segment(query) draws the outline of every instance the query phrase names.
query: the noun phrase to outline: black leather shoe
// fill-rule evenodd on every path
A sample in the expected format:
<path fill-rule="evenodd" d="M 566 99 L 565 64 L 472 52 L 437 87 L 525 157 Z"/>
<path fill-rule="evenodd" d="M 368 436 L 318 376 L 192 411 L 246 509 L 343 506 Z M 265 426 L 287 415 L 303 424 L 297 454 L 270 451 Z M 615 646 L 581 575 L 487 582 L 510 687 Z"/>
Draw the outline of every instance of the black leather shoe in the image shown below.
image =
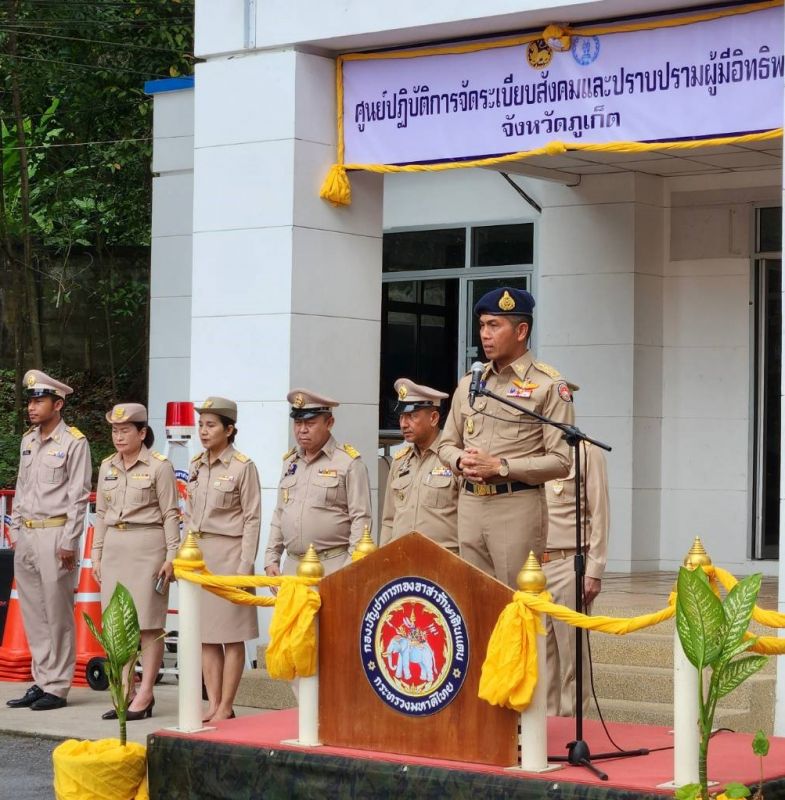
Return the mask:
<path fill-rule="evenodd" d="M 113 708 L 101 714 L 101 719 L 106 720 L 117 720 L 118 716 L 117 711 Z"/>
<path fill-rule="evenodd" d="M 128 710 L 127 715 L 127 721 L 136 721 L 152 717 L 152 714 L 155 701 L 153 698 L 147 707 L 141 710 L 137 711 Z"/>
<path fill-rule="evenodd" d="M 49 693 L 43 693 L 42 696 L 30 705 L 30 709 L 35 711 L 44 710 L 52 710 L 61 708 L 66 706 L 67 702 L 66 698 L 59 697 Z"/>
<path fill-rule="evenodd" d="M 6 701 L 8 706 L 14 708 L 19 708 L 30 707 L 35 702 L 44 696 L 44 691 L 38 686 L 34 684 L 26 691 L 23 697 Z"/>

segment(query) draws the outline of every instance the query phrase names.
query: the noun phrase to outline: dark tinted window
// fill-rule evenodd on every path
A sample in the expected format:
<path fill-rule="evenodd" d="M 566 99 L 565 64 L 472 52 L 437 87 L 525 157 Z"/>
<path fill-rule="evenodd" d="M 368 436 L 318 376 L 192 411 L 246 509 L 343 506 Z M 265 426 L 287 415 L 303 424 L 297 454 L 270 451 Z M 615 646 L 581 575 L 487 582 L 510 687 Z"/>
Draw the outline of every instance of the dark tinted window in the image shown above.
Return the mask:
<path fill-rule="evenodd" d="M 781 252 L 782 242 L 782 211 L 781 207 L 773 207 L 759 209 L 759 233 L 758 252 L 765 253 L 774 253 Z"/>
<path fill-rule="evenodd" d="M 471 266 L 500 266 L 533 263 L 533 237 L 534 227 L 532 223 L 521 224 L 501 225 L 476 227 L 472 229 L 472 255 Z"/>
<path fill-rule="evenodd" d="M 464 228 L 451 229 L 386 233 L 383 238 L 383 271 L 388 273 L 401 271 L 448 268 L 463 268 L 465 264 L 465 252 L 466 232 Z"/>

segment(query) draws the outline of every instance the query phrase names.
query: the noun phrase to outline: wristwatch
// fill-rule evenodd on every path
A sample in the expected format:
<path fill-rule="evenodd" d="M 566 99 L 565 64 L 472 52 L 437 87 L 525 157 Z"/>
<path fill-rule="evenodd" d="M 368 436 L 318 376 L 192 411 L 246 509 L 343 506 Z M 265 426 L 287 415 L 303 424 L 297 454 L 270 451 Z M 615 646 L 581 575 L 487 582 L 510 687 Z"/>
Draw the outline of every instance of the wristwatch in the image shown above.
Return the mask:
<path fill-rule="evenodd" d="M 501 457 L 500 462 L 501 462 L 498 473 L 500 477 L 507 478 L 509 475 L 510 470 L 509 469 L 509 465 L 506 459 L 502 458 Z"/>

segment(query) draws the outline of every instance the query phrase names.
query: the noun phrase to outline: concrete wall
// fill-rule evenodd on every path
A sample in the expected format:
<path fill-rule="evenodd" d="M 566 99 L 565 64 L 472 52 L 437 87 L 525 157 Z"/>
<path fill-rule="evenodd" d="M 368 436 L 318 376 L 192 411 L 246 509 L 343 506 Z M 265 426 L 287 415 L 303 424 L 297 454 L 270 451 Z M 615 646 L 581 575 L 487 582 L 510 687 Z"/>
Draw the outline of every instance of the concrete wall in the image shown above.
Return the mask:
<path fill-rule="evenodd" d="M 163 448 L 164 436 L 165 409 L 167 401 L 190 400 L 192 244 L 194 93 L 190 88 L 176 91 L 165 91 L 154 95 L 153 144 L 153 208 L 151 249 L 149 391 L 148 404 L 151 424 L 155 432 L 159 447 Z"/>

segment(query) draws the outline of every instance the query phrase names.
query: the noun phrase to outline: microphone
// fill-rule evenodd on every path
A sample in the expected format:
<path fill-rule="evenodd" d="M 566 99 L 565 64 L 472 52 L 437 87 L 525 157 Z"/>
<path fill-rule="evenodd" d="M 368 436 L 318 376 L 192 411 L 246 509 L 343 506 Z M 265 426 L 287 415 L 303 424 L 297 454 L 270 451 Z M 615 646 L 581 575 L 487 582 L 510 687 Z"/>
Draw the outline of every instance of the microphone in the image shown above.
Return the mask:
<path fill-rule="evenodd" d="M 471 380 L 469 392 L 469 399 L 470 407 L 474 407 L 476 397 L 481 387 L 482 374 L 484 370 L 484 366 L 482 362 L 476 361 L 471 365 Z"/>

